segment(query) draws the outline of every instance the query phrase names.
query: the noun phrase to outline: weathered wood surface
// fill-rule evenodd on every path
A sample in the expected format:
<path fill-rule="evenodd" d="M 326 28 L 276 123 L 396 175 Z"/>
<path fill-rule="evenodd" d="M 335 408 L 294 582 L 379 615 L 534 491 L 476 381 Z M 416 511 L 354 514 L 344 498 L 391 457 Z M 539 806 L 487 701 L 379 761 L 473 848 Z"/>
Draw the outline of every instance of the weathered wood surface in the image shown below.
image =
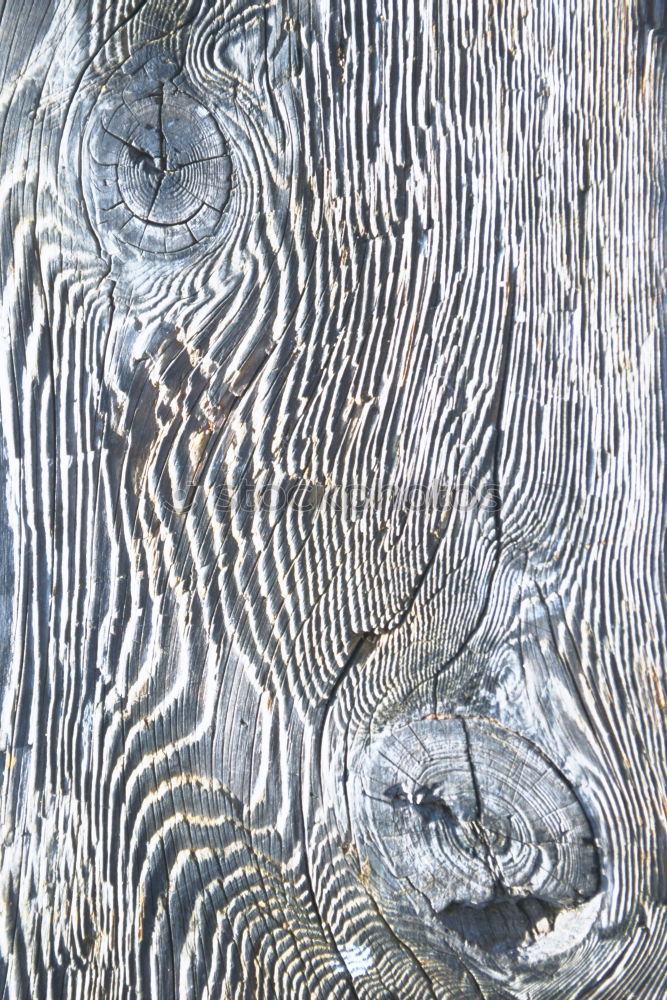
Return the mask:
<path fill-rule="evenodd" d="M 5 0 L 1 8 L 2 226 L 0 521 L 1 610 L 0 983 L 3 998 L 265 998 L 662 1000 L 667 993 L 667 846 L 665 616 L 665 87 L 667 15 L 662 1 L 405 0 L 243 3 L 208 0 Z"/>

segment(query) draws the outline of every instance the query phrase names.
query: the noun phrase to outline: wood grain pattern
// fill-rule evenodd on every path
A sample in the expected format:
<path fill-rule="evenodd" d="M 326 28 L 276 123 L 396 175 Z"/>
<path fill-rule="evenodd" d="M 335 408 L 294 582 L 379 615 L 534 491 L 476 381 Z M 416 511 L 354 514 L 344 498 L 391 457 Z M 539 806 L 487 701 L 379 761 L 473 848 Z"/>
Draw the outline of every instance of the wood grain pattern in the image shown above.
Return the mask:
<path fill-rule="evenodd" d="M 265 0 L 7 0 L 1 5 L 0 722 L 0 983 L 3 999 L 428 1000 L 662 1000 L 667 990 L 667 691 L 665 625 L 665 271 L 667 10 L 663 0 L 585 0 L 579 3 L 472 0 Z"/>

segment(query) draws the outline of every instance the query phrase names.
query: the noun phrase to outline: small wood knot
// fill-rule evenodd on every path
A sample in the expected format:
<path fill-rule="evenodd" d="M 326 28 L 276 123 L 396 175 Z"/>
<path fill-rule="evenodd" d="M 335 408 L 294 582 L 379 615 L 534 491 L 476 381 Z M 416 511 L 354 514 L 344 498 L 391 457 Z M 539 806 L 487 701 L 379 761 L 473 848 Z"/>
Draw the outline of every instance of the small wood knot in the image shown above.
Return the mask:
<path fill-rule="evenodd" d="M 177 66 L 154 57 L 133 74 L 127 70 L 114 74 L 92 117 L 86 134 L 89 155 L 83 182 L 91 214 L 104 241 L 155 254 L 174 253 L 196 245 L 215 231 L 230 196 L 232 165 L 227 145 L 215 117 L 193 96 L 176 83 Z"/>
<path fill-rule="evenodd" d="M 465 942 L 490 950 L 513 948 L 553 929 L 559 911 L 578 906 L 599 891 L 599 857 L 589 820 L 572 787 L 551 761 L 530 741 L 492 721 L 478 718 L 441 717 L 419 721 L 384 734 L 357 757 L 351 769 L 350 807 L 361 863 L 371 867 L 370 885 L 381 901 L 393 883 L 395 898 L 409 898 L 437 916 L 442 926 Z"/>

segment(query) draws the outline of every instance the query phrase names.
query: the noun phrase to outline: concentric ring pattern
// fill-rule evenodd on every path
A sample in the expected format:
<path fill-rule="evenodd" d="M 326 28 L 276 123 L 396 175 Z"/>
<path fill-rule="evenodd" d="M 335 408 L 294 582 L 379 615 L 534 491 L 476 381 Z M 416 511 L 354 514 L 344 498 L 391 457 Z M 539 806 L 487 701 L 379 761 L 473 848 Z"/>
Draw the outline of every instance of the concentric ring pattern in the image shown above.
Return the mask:
<path fill-rule="evenodd" d="M 145 64 L 139 80 L 123 68 L 112 76 L 92 116 L 86 142 L 90 168 L 86 173 L 86 192 L 89 209 L 103 241 L 125 245 L 146 253 L 167 254 L 189 249 L 214 234 L 229 199 L 232 180 L 232 162 L 219 124 L 205 107 L 171 81 L 177 68 L 156 58 Z"/>

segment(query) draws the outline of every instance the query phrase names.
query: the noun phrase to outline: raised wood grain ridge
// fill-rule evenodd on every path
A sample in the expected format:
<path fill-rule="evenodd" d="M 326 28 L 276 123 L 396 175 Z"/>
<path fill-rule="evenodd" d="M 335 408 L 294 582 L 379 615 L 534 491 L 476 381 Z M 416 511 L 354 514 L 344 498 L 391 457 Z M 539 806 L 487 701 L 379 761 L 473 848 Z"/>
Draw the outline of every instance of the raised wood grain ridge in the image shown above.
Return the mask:
<path fill-rule="evenodd" d="M 376 0 L 266 0 L 5 0 L 0 6 L 0 287 L 0 993 L 3 1000 L 472 1000 L 663 1000 L 667 993 L 667 716 L 665 561 L 665 272 L 667 11 L 663 0 Z"/>

